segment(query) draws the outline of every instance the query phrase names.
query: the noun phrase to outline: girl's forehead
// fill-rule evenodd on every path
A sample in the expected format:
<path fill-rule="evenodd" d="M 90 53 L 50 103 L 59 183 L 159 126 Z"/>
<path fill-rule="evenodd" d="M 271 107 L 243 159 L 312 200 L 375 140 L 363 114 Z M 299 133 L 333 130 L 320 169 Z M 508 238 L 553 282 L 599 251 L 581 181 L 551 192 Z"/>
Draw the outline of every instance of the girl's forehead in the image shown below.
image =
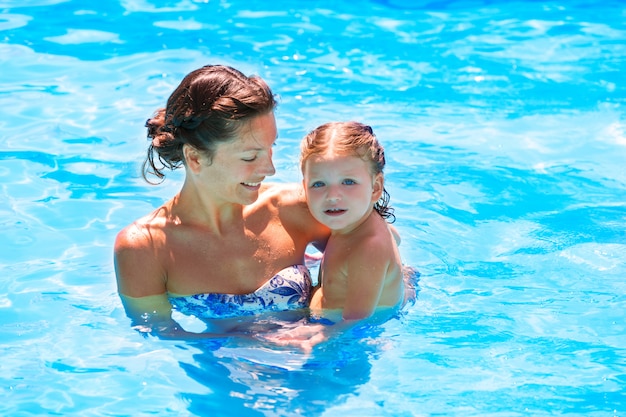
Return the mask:
<path fill-rule="evenodd" d="M 362 158 L 357 155 L 353 154 L 346 154 L 336 153 L 329 150 L 323 153 L 314 154 L 310 156 L 307 160 L 307 162 L 310 161 L 314 163 L 357 163 L 357 161 L 365 162 Z"/>
<path fill-rule="evenodd" d="M 314 171 L 317 173 L 325 173 L 329 170 L 345 172 L 350 172 L 363 169 L 368 170 L 367 162 L 358 156 L 354 155 L 337 155 L 326 153 L 324 154 L 318 154 L 312 155 L 306 160 L 304 165 L 305 171 L 308 170 Z"/>

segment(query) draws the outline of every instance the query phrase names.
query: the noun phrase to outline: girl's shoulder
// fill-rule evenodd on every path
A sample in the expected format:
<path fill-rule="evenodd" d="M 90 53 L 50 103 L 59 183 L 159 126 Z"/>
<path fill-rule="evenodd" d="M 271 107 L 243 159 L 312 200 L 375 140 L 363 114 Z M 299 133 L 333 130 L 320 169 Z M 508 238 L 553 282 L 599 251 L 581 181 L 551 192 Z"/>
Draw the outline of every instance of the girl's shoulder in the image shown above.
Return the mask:
<path fill-rule="evenodd" d="M 384 219 L 375 211 L 373 209 L 369 216 L 354 230 L 345 237 L 362 245 L 370 247 L 375 246 L 381 246 L 396 245 L 399 241 L 399 233 L 396 239 L 397 231 Z"/>

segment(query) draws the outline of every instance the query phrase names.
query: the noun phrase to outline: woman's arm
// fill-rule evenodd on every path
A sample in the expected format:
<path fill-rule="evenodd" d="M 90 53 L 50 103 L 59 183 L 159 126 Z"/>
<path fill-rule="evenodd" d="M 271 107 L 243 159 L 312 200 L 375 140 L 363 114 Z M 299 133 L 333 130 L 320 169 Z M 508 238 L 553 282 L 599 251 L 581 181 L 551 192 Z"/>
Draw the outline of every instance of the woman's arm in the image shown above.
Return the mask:
<path fill-rule="evenodd" d="M 118 233 L 114 248 L 114 260 L 118 291 L 127 316 L 130 318 L 133 328 L 144 334 L 149 334 L 168 339 L 188 338 L 193 334 L 183 330 L 181 326 L 172 319 L 172 307 L 167 297 L 166 280 L 166 273 L 156 255 L 157 252 L 153 244 L 153 239 L 148 227 L 133 223 Z"/>
<path fill-rule="evenodd" d="M 145 335 L 152 335 L 161 339 L 176 340 L 205 339 L 234 337 L 235 336 L 252 338 L 252 335 L 239 331 L 230 331 L 227 333 L 214 333 L 204 332 L 200 333 L 190 332 L 186 330 L 177 322 L 172 317 L 172 308 L 166 294 L 162 294 L 137 298 L 131 297 L 120 293 L 120 297 L 125 310 L 132 323 L 132 328 Z"/>
<path fill-rule="evenodd" d="M 162 266 L 157 254 L 157 250 L 154 244 L 153 234 L 148 226 L 133 223 L 118 233 L 114 247 L 114 261 L 118 292 L 127 296 L 137 298 L 167 293 L 166 286 L 167 275 L 166 270 Z"/>
<path fill-rule="evenodd" d="M 288 232 L 297 234 L 300 238 L 311 244 L 319 251 L 323 253 L 330 234 L 330 229 L 316 220 L 309 211 L 303 187 L 301 183 L 292 183 L 278 186 L 278 205 L 282 222 Z"/>
<path fill-rule="evenodd" d="M 206 332 L 200 333 L 189 332 L 172 318 L 172 306 L 167 296 L 166 279 L 166 270 L 161 266 L 153 240 L 154 232 L 149 234 L 147 226 L 132 224 L 121 231 L 118 235 L 114 246 L 115 269 L 117 280 L 118 292 L 127 316 L 130 318 L 133 328 L 143 334 L 156 336 L 162 339 L 197 339 L 237 337 L 252 337 L 252 335 L 243 330 L 230 329 L 223 332 L 211 333 Z"/>
<path fill-rule="evenodd" d="M 163 338 L 179 338 L 175 336 L 181 336 L 180 331 L 185 332 L 172 318 L 172 307 L 168 299 L 166 294 L 154 295 L 136 298 L 121 293 L 119 295 L 126 313 L 130 319 L 132 327 L 141 333 L 154 335 Z"/>

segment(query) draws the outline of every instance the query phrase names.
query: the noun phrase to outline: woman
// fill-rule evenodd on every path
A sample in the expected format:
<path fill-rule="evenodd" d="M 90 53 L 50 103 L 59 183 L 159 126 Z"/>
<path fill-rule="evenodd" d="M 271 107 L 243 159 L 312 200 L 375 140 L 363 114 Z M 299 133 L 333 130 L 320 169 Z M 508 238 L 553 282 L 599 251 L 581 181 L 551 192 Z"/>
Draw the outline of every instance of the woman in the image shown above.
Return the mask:
<path fill-rule="evenodd" d="M 205 319 L 241 316 L 306 307 L 311 292 L 311 281 L 304 263 L 305 250 L 309 242 L 322 249 L 330 231 L 314 219 L 308 210 L 301 185 L 264 184 L 263 179 L 276 173 L 272 161 L 272 150 L 277 134 L 273 110 L 276 104 L 271 90 L 261 78 L 246 76 L 232 68 L 224 66 L 206 66 L 188 74 L 168 99 L 166 108 L 159 110 L 146 124 L 151 142 L 143 169 L 144 178 L 151 174 L 163 179 L 163 170 L 184 167 L 186 175 L 182 188 L 173 198 L 151 213 L 139 219 L 119 232 L 115 244 L 115 267 L 119 292 L 128 316 L 145 330 L 174 338 L 184 332 L 171 318 L 172 307 Z"/>

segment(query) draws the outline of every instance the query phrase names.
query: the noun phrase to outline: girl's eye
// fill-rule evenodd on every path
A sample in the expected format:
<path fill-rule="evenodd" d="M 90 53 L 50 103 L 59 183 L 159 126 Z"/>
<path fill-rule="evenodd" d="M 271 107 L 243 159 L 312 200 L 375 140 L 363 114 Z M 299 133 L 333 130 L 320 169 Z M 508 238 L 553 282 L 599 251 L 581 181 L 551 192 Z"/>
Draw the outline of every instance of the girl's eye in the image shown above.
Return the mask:
<path fill-rule="evenodd" d="M 321 187 L 325 185 L 322 181 L 316 181 L 311 184 L 311 188 L 317 188 Z"/>
<path fill-rule="evenodd" d="M 243 158 L 241 159 L 245 162 L 252 162 L 256 160 L 256 156 L 248 158 Z"/>
<path fill-rule="evenodd" d="M 357 183 L 354 180 L 350 179 L 346 179 L 342 182 L 346 185 L 353 185 Z"/>

